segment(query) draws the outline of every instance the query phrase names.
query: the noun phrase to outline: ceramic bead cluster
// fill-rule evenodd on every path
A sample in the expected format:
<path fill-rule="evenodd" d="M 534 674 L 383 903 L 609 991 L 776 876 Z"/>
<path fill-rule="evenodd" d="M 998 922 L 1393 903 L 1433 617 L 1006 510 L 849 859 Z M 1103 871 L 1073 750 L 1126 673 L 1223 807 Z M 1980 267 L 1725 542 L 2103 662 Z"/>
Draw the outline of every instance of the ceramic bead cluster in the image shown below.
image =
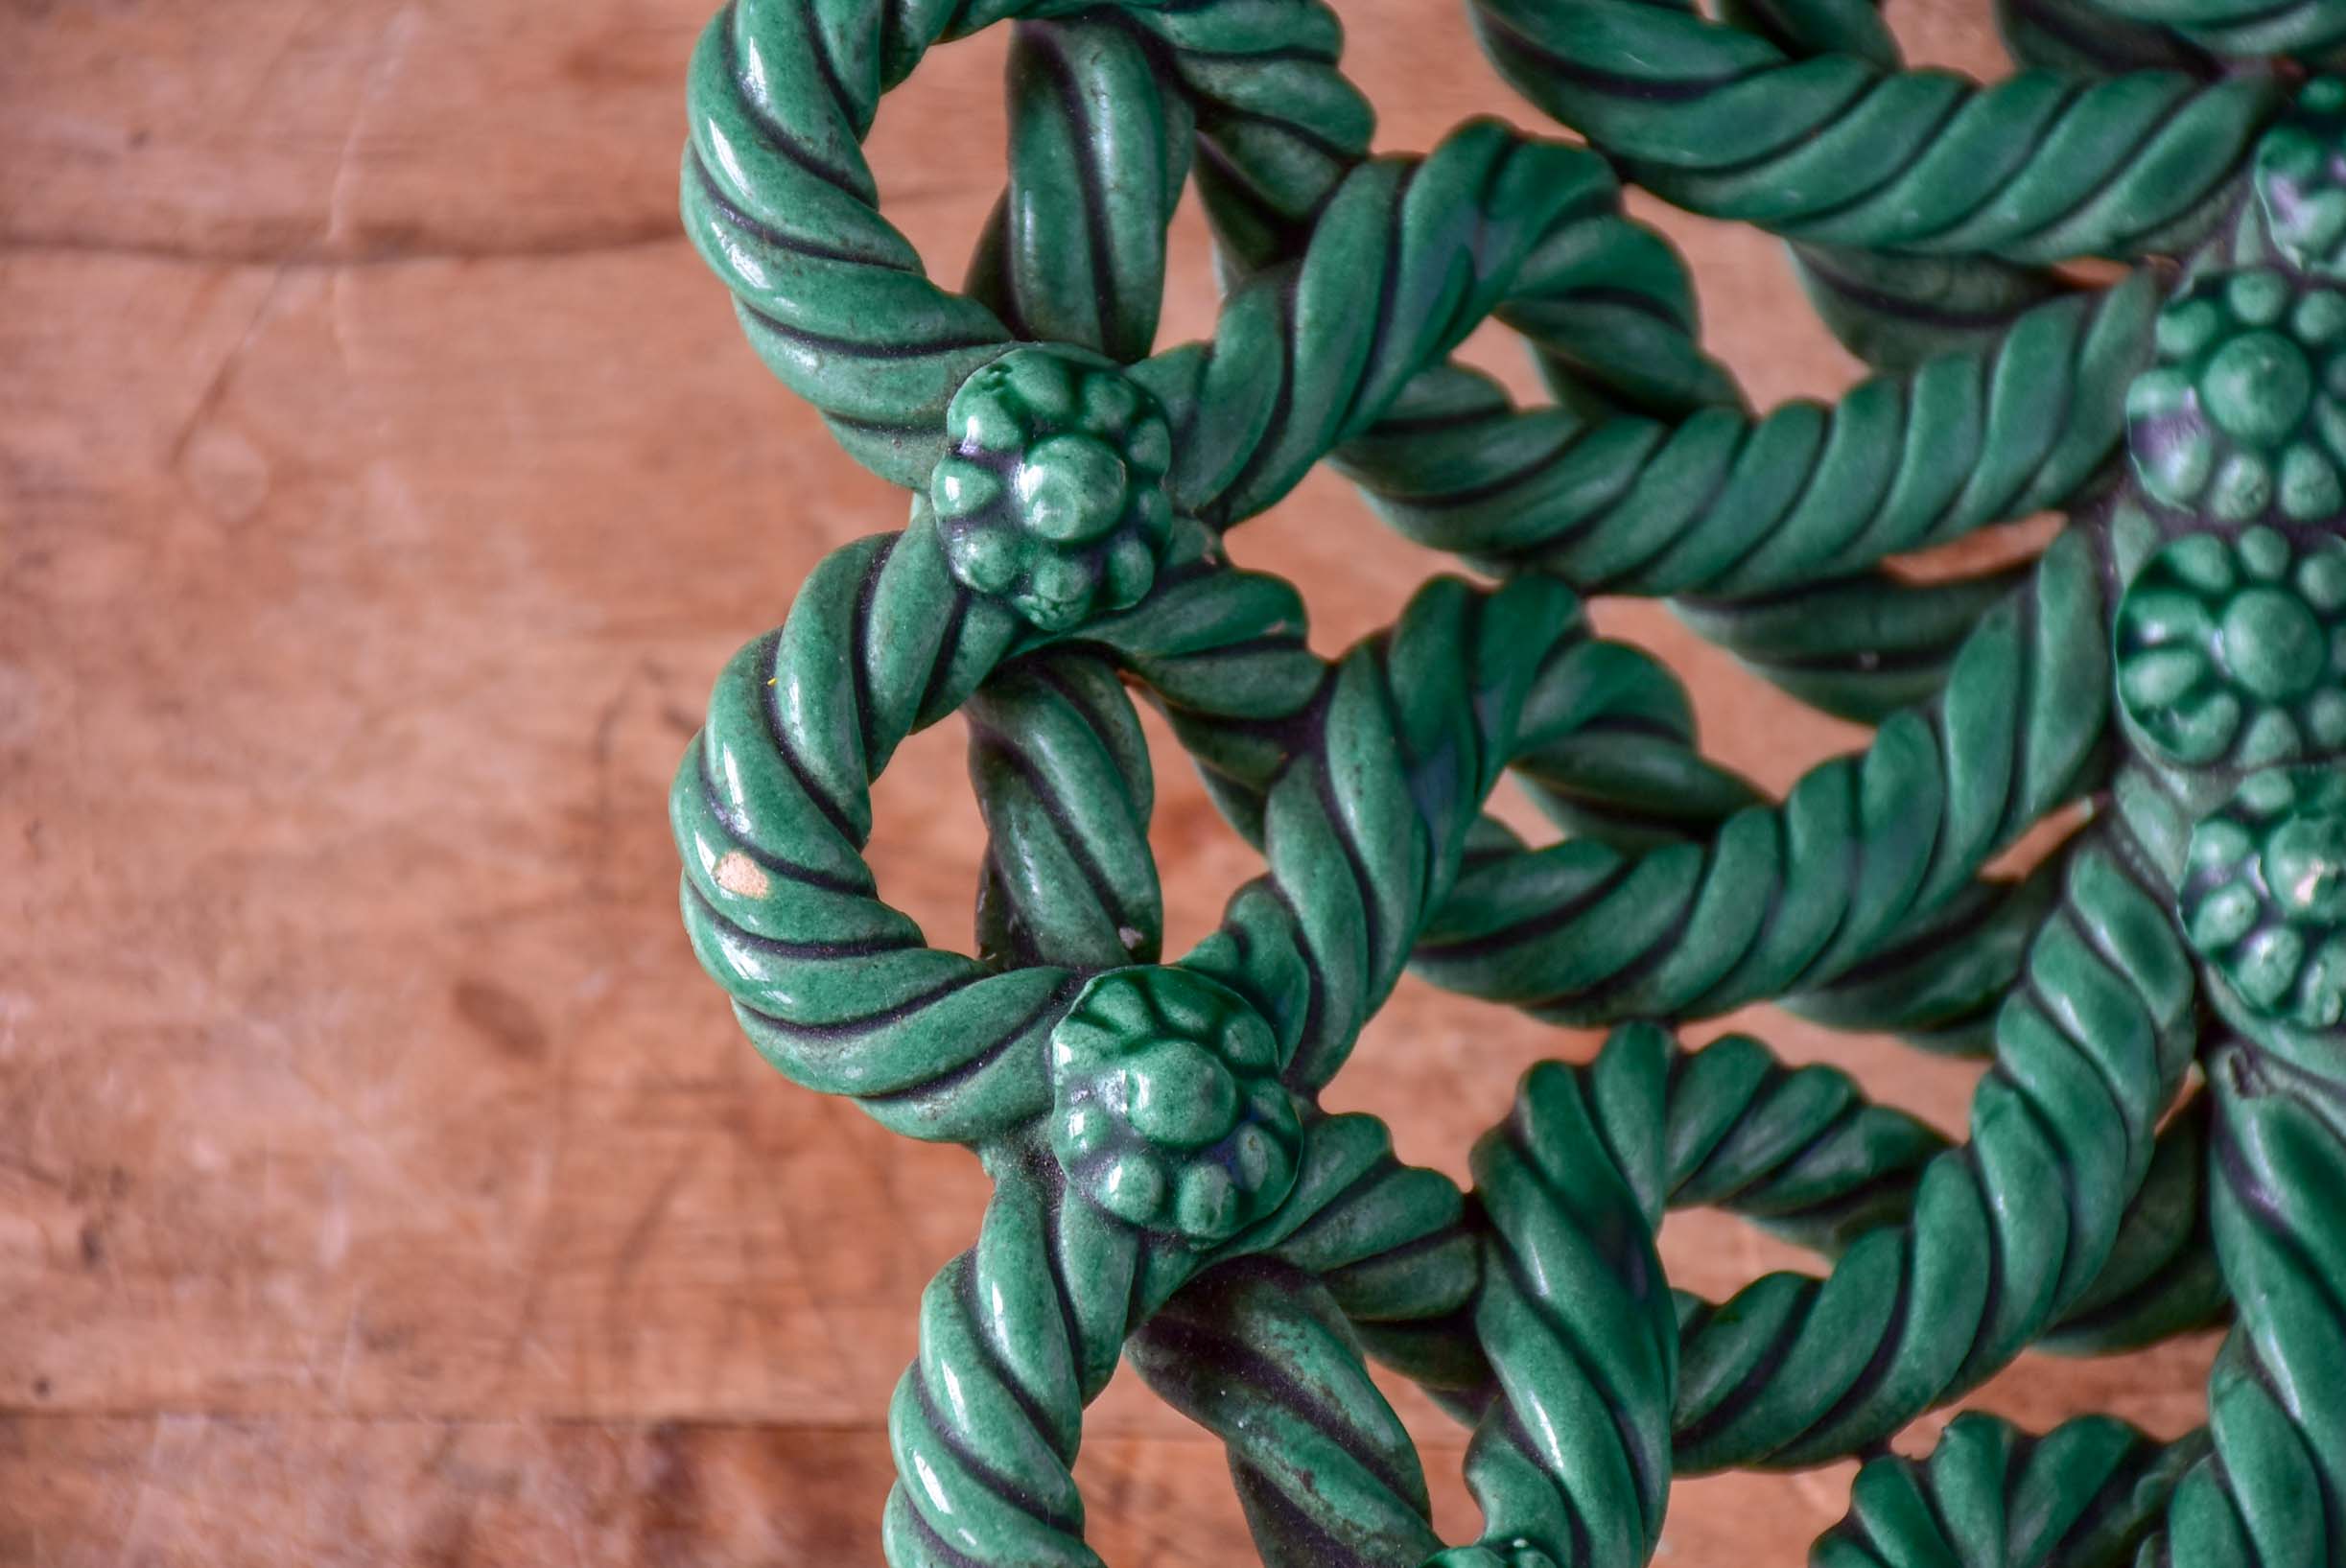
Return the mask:
<path fill-rule="evenodd" d="M 1208 1244 L 1223 1240 L 1271 1210 L 1292 1184 L 1302 1130 L 1292 1099 L 1278 1078 L 1275 1043 L 1267 1026 L 1243 1001 L 1210 979 L 1171 968 L 1113 971 L 1092 981 L 1054 1030 L 1051 1042 L 1054 1081 L 1050 1140 L 1070 1181 L 1103 1209 L 1134 1225 Z"/>
<path fill-rule="evenodd" d="M 1146 594 L 1170 529 L 1172 510 L 1162 482 L 1171 457 L 1168 431 L 1156 400 L 1114 366 L 1044 345 L 1016 349 L 974 374 L 953 397 L 947 418 L 954 449 L 933 471 L 928 493 L 955 576 L 974 591 L 1004 598 L 1032 625 L 1044 632 L 1065 632 L 1098 614 L 1129 607 Z"/>
<path fill-rule="evenodd" d="M 2323 288 L 2301 289 L 2277 269 L 2254 269 L 2215 276 L 2190 288 L 2160 314 L 2156 335 L 2162 365 L 2137 379 L 2127 395 L 2128 440 L 2146 489 L 2168 505 L 2236 525 L 2273 514 L 2296 523 L 2322 520 L 2346 510 L 2346 293 Z"/>
<path fill-rule="evenodd" d="M 2165 756 L 2181 764 L 2203 765 L 2229 759 L 2242 767 L 2336 754 L 2346 747 L 2346 541 L 2323 535 L 2299 548 L 2271 527 L 2254 527 L 2238 535 L 2193 533 L 2169 544 L 2138 573 L 2122 601 L 2116 634 L 2119 694 L 2130 719 Z"/>
<path fill-rule="evenodd" d="M 2225 805 L 2200 821 L 2192 834 L 2187 873 L 2180 891 L 2182 914 L 2194 946 L 2215 964 L 2235 992 L 2254 1009 L 2309 1028 L 2332 1028 L 2346 1018 L 2346 773 L 2327 768 L 2275 768 L 2251 775 Z"/>
<path fill-rule="evenodd" d="M 2346 279 L 2346 79 L 2323 76 L 2306 83 L 2297 96 L 2292 111 L 2267 131 L 2258 147 L 2254 164 L 2255 190 L 2275 244 L 2291 262 L 2317 277 Z"/>

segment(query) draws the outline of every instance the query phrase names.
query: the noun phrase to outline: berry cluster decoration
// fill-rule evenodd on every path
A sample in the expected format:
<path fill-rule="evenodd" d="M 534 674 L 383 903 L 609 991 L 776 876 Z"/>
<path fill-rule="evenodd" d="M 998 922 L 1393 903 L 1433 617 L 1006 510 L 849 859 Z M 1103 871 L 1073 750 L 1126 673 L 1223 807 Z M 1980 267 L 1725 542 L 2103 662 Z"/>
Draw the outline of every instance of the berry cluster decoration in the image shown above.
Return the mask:
<path fill-rule="evenodd" d="M 1014 350 L 977 371 L 954 393 L 947 425 L 956 444 L 930 475 L 930 501 L 953 573 L 971 591 L 1005 599 L 1040 632 L 1067 633 L 1097 614 L 1127 608 L 1145 596 L 1173 521 L 1162 481 L 1171 456 L 1168 431 L 1155 401 L 1111 363 L 1098 363 L 1043 344 Z"/>
<path fill-rule="evenodd" d="M 2346 79 L 2330 75 L 2308 82 L 2298 92 L 2290 112 L 2280 118 L 2258 145 L 2253 165 L 2254 187 L 2274 244 L 2290 262 L 2309 275 L 2334 280 L 2346 279 Z"/>
<path fill-rule="evenodd" d="M 2156 334 L 2162 365 L 2135 379 L 2127 395 L 2128 438 L 2143 486 L 2168 505 L 2236 525 L 2272 514 L 2294 523 L 2319 523 L 2346 511 L 2346 484 L 2340 477 L 2346 445 L 2346 293 L 2322 288 L 2301 290 L 2277 269 L 2251 269 L 2217 275 L 2193 287 L 2161 311 Z"/>
<path fill-rule="evenodd" d="M 2182 916 L 2193 944 L 2249 1006 L 2309 1028 L 2330 1029 L 2346 1018 L 2346 775 L 2333 769 L 2268 768 L 2250 775 L 2223 807 L 2200 819 L 2194 829 L 2180 898 Z"/>
<path fill-rule="evenodd" d="M 904 525 L 838 549 L 723 671 L 669 796 L 688 933 L 753 1043 L 780 1071 L 907 1135 L 975 1149 L 995 1187 L 975 1243 L 937 1275 L 889 1424 L 899 1476 L 880 1525 L 895 1568 L 1096 1568 L 1074 1472 L 1086 1410 L 1120 1361 L 1223 1443 L 1263 1562 L 1281 1568 L 1635 1568 L 1659 1553 L 1674 1476 L 1858 1460 L 1847 1514 L 1813 1549 L 1821 1568 L 2283 1568 L 2346 1562 L 2346 84 L 2314 74 L 2346 41 L 2333 0 L 2063 0 L 2001 15 L 2019 73 L 1989 85 L 1907 65 L 1874 8 L 1468 0 L 1475 35 L 1506 80 L 1574 140 L 1469 121 L 1423 154 L 1371 154 L 1374 125 L 1323 2 L 731 0 L 694 56 L 682 214 L 761 355 L 860 464 L 911 495 Z M 1543 1019 L 1612 1029 L 1587 1061 L 1542 1063 L 1470 1154 L 1471 1188 L 1397 1160 L 1383 1123 L 1321 1099 L 1402 974 Z M 1012 162 L 961 293 L 939 286 L 881 212 L 860 140 L 930 45 L 1008 25 Z M 1624 178 L 1680 209 L 1777 233 L 1828 327 L 1875 372 L 1839 400 L 1755 412 L 1701 342 L 1686 268 L 1623 203 Z M 1483 573 L 1426 581 L 1392 626 L 1330 659 L 1311 648 L 1304 596 L 1223 545 L 1325 460 L 1385 523 Z M 1764 678 L 1874 733 L 1774 799 L 1702 754 L 1685 690 L 1655 657 L 1593 634 L 1586 598 L 1659 596 Z M 961 714 L 987 833 L 974 956 L 934 947 L 876 887 L 871 784 L 908 734 Z M 2034 1347 L 2103 1355 L 2223 1323 L 2205 1428 L 2167 1440 L 2091 1414 L 2038 1434 L 1971 1411 L 1912 1459 L 1891 1440 Z M 1139 701 L 1159 709 L 1263 866 L 1189 952 L 1166 956 Z M 1818 1022 L 1986 1062 L 1960 1142 L 1745 1034 L 1688 1048 L 1679 1030 L 1768 999 Z M 1666 1212 L 1723 1207 L 1818 1254 L 1714 1301 L 1675 1289 L 1654 1244 Z M 1374 1359 L 1463 1422 L 1480 1534 L 1443 1543 L 1414 1441 L 1368 1372 Z M 1192 187 L 1212 227 L 1227 295 L 1208 341 L 1158 346 L 1168 223 Z M 2047 510 L 2063 524 L 2028 560 L 1917 578 L 1890 559 Z M 1488 319 L 1523 337 L 1548 392 L 1528 406 L 1453 354 Z M 1511 774 L 1558 830 L 1535 843 L 1484 808 Z M 2001 871 L 2004 851 L 2056 815 L 2077 825 L 2033 875 Z M 2125 275 L 2088 288 L 2063 263 L 2115 259 Z"/>
<path fill-rule="evenodd" d="M 2249 767 L 2346 752 L 2346 540 L 2321 535 L 2301 551 L 2272 527 L 2254 527 L 2236 536 L 2194 531 L 2166 546 L 2135 574 L 2121 602 L 2117 622 L 2118 690 L 2126 714 L 2158 752 L 2176 763 L 2199 767 L 2224 760 Z"/>
<path fill-rule="evenodd" d="M 1274 1042 L 1264 1022 L 1233 993 L 1202 975 L 1176 968 L 1112 971 L 1091 980 L 1052 1032 L 1054 1091 L 1051 1148 L 1071 1182 L 1106 1210 L 1134 1225 L 1208 1244 L 1219 1242 L 1271 1211 L 1291 1188 L 1302 1130 L 1291 1097 L 1279 1081 Z"/>

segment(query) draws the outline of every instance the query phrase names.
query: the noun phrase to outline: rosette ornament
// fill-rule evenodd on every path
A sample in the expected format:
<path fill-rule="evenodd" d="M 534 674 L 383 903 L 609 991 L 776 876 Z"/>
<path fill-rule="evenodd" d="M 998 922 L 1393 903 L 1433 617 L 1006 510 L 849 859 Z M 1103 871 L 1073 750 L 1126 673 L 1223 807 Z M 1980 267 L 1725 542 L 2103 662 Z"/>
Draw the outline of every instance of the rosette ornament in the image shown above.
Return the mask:
<path fill-rule="evenodd" d="M 2155 333 L 2160 363 L 2132 382 L 2126 397 L 2127 443 L 2145 489 L 2164 503 L 2224 523 L 2242 524 L 2274 514 L 2299 523 L 2329 519 L 2346 508 L 2346 292 L 2301 288 L 2281 271 L 2262 269 L 2217 274 L 2184 291 L 2160 313 Z"/>
<path fill-rule="evenodd" d="M 2253 527 L 2233 539 L 2200 532 L 2172 541 L 2146 563 L 2122 600 L 2115 630 L 2118 691 L 2131 722 L 2170 761 L 2197 767 L 2228 759 L 2249 767 L 2334 754 L 2346 748 L 2346 542 L 2324 538 L 2299 550 L 2271 527 Z"/>
<path fill-rule="evenodd" d="M 1135 1226 L 1206 1246 L 1220 1242 L 1271 1212 L 1294 1184 L 1302 1128 L 1293 1099 L 1278 1078 L 1277 1044 L 1267 1024 L 1236 993 L 1200 974 L 1173 967 L 1112 971 L 1091 980 L 1051 1035 L 1054 1096 L 1049 1131 L 1052 1146 L 1072 1185 L 1108 1212 Z"/>
<path fill-rule="evenodd" d="M 2346 775 L 2335 768 L 2267 769 L 2251 775 L 2231 798 L 2194 826 L 2177 901 L 2190 940 L 2242 1001 L 2259 1013 L 2311 1028 L 2331 1028 L 2346 1017 Z"/>
<path fill-rule="evenodd" d="M 1109 361 L 1067 347 L 1037 344 L 1016 349 L 972 373 L 948 406 L 948 432 L 953 448 L 933 469 L 928 493 L 951 572 L 971 591 L 1003 599 L 1037 631 L 1068 632 L 1093 616 L 1130 607 L 1147 594 L 1170 531 L 1171 505 L 1163 481 L 1171 457 L 1169 429 L 1157 400 Z"/>
<path fill-rule="evenodd" d="M 2327 278 L 2346 278 L 2346 78 L 2321 77 L 2305 83 L 2289 113 L 2262 135 L 2254 158 L 2253 183 L 2274 244 L 2291 262 L 2307 271 Z"/>

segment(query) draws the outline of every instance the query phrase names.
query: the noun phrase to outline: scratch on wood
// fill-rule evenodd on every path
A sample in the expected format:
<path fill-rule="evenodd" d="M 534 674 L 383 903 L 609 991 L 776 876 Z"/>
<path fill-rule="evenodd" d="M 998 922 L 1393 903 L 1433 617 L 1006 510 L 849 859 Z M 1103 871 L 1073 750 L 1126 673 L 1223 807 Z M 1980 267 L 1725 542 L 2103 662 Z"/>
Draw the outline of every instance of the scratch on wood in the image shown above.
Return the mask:
<path fill-rule="evenodd" d="M 337 163 L 327 200 L 325 238 L 329 245 L 343 238 L 349 230 L 352 202 L 361 166 L 360 148 L 366 131 L 407 55 L 421 23 L 421 13 L 412 6 L 403 6 L 387 25 L 377 50 L 377 59 L 359 97 Z M 356 335 L 347 285 L 351 274 L 346 270 L 334 273 L 328 292 L 328 313 L 336 350 L 345 369 L 355 371 L 357 362 L 351 346 Z"/>
<path fill-rule="evenodd" d="M 626 1300 L 633 1282 L 659 1233 L 679 1188 L 697 1168 L 707 1149 L 697 1145 L 669 1170 L 622 1236 L 612 1265 L 606 1294 L 606 1325 L 614 1361 L 624 1367 L 630 1360 L 634 1337 Z"/>
<path fill-rule="evenodd" d="M 154 1417 L 152 1432 L 118 1547 L 117 1568 L 129 1568 L 136 1559 L 147 1532 L 150 1507 L 159 1489 L 160 1463 L 164 1446 L 174 1428 L 193 1421 L 200 1431 L 202 1418 L 159 1414 Z"/>
<path fill-rule="evenodd" d="M 359 1340 L 359 1329 L 366 1294 L 362 1286 L 354 1296 L 346 1318 L 340 1359 L 331 1395 L 336 1411 L 347 1410 L 347 1385 Z"/>
<path fill-rule="evenodd" d="M 240 336 L 223 357 L 198 397 L 193 408 L 166 449 L 166 466 L 176 469 L 184 458 L 194 438 L 224 399 L 234 372 L 260 335 L 270 312 L 285 283 L 289 269 L 282 265 L 276 268 Z"/>
<path fill-rule="evenodd" d="M 422 22 L 422 12 L 413 5 L 403 6 L 387 24 L 376 48 L 376 59 L 362 89 L 340 152 L 328 197 L 325 231 L 329 243 L 347 233 L 351 196 L 355 190 L 361 142 L 406 56 Z"/>

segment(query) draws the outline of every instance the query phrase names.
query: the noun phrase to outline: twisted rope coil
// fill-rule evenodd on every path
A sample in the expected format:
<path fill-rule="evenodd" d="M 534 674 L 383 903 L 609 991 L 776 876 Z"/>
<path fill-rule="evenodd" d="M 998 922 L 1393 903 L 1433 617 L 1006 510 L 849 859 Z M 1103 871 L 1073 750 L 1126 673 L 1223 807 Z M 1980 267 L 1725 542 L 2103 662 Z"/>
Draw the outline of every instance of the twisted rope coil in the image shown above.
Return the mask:
<path fill-rule="evenodd" d="M 1335 13 L 1308 0 L 733 1 L 695 55 L 683 215 L 762 356 L 868 468 L 924 495 L 905 527 L 837 550 L 723 675 L 671 793 L 688 931 L 758 1047 L 786 1073 L 910 1135 L 976 1147 L 997 1185 L 977 1244 L 933 1280 L 889 1424 L 900 1475 L 883 1525 L 892 1562 L 1091 1565 L 1073 1467 L 1085 1411 L 1121 1356 L 1223 1442 L 1265 1561 L 1507 1568 L 1645 1562 L 1657 1549 L 1673 1473 L 1871 1454 L 1819 1563 L 2333 1561 L 2346 1421 L 2317 1369 L 2345 1362 L 2346 1243 L 2303 1195 L 2346 1175 L 2346 1100 L 2330 1040 L 2274 1030 L 2184 946 L 2169 894 L 2231 776 L 2178 770 L 2109 715 L 2114 597 L 2182 518 L 2147 513 L 2117 463 L 2126 386 L 2165 339 L 2155 269 L 2080 292 L 2048 264 L 2174 249 L 2320 271 L 2302 169 L 2268 237 L 2238 176 L 2279 91 L 2271 72 L 2218 73 L 2213 54 L 2324 48 L 2335 7 L 2156 12 L 2128 0 L 2011 0 L 2006 28 L 2029 71 L 1990 88 L 1904 67 L 1877 13 L 1856 0 L 1736 0 L 1716 20 L 1629 0 L 1479 0 L 1474 18 L 1501 70 L 1594 151 L 1470 122 L 1423 157 L 1369 155 L 1371 110 L 1341 75 Z M 1474 1192 L 1396 1162 L 1382 1126 L 1316 1104 L 1403 971 L 1557 1020 L 1625 1022 L 1587 1066 L 1539 1066 L 1473 1157 Z M 959 293 L 938 287 L 884 218 L 859 143 L 928 46 L 1009 21 L 1011 171 Z M 1622 215 L 1618 170 L 1674 202 L 1782 232 L 1828 325 L 1882 373 L 1840 400 L 1754 415 L 1700 343 L 1690 283 L 1665 241 Z M 1390 630 L 1324 662 L 1291 586 L 1232 565 L 1220 541 L 1330 456 L 1400 531 L 1510 580 L 1429 583 Z M 2036 1439 L 1985 1416 L 1959 1419 L 1927 1463 L 1881 1455 L 1887 1438 L 2040 1343 L 2085 1353 L 2144 1343 L 2234 1311 L 2205 1435 L 2165 1446 L 2093 1417 Z M 1701 755 L 1685 692 L 1651 657 L 1592 636 L 1573 590 L 1675 596 L 1689 622 L 1808 702 L 1880 726 L 1865 753 L 1816 768 L 1778 805 Z M 907 734 L 958 712 L 987 833 L 974 957 L 939 950 L 881 898 L 866 862 L 871 784 Z M 1740 1035 L 1687 1052 L 1663 1028 L 1771 996 L 1818 1020 L 1988 1059 L 1962 1145 Z M 1138 691 L 1161 711 L 1266 868 L 1190 954 L 1166 964 Z M 1667 1207 L 1724 1206 L 1826 1253 L 1825 1275 L 1772 1274 L 1716 1305 L 1671 1290 L 1653 1239 Z M 1402 1369 L 1466 1422 L 1483 1536 L 1444 1549 L 1410 1441 L 1365 1371 L 1366 1354 Z M 1231 288 L 1210 341 L 1157 348 L 1167 223 L 1194 176 Z M 2076 514 L 2037 558 L 1969 578 L 1911 585 L 1891 558 L 2053 505 Z M 1522 335 L 1556 403 L 1524 410 L 1448 356 L 1490 316 Z M 2105 794 L 2116 807 L 2029 878 L 1989 878 L 1990 859 L 2049 812 Z M 1511 770 L 1565 836 L 1535 849 L 1483 810 Z M 2211 1088 L 2174 1110 L 2197 1054 Z"/>

